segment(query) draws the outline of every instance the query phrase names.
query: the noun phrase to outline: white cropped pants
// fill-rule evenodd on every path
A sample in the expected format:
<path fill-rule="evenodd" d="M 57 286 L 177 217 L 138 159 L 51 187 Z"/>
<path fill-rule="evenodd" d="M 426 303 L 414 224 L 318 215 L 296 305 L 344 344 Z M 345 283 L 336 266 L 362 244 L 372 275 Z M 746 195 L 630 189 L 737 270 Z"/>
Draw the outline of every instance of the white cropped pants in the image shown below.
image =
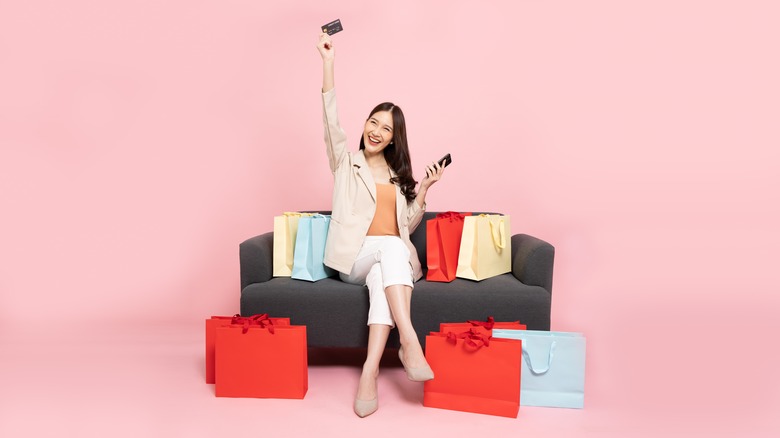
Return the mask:
<path fill-rule="evenodd" d="M 352 269 L 351 273 L 347 275 L 340 273 L 340 277 L 342 281 L 353 284 L 364 285 L 368 286 L 370 303 L 368 318 L 368 325 L 375 324 L 382 324 L 394 327 L 395 323 L 385 293 L 385 288 L 394 285 L 405 285 L 413 288 L 413 273 L 410 261 L 410 253 L 408 248 L 400 237 L 394 236 L 366 236 Z"/>

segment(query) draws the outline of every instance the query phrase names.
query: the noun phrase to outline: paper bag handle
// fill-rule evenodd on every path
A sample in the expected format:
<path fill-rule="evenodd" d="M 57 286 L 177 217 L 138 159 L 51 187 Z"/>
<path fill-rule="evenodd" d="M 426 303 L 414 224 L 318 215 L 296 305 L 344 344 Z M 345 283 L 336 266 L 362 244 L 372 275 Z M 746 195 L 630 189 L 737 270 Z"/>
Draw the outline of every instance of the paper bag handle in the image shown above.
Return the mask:
<path fill-rule="evenodd" d="M 506 248 L 506 244 L 505 227 L 504 220 L 501 218 L 495 221 L 493 220 L 489 220 L 493 242 L 496 247 L 502 249 Z M 498 224 L 496 227 L 496 221 Z"/>
<path fill-rule="evenodd" d="M 554 355 L 554 351 L 556 347 L 556 341 L 553 341 L 550 346 L 549 357 L 548 355 L 547 366 L 543 369 L 535 369 L 531 361 L 530 355 L 527 349 L 526 343 L 527 341 L 523 339 L 522 346 L 522 354 L 526 362 L 531 373 L 535 375 L 541 375 L 546 373 L 549 371 Z"/>

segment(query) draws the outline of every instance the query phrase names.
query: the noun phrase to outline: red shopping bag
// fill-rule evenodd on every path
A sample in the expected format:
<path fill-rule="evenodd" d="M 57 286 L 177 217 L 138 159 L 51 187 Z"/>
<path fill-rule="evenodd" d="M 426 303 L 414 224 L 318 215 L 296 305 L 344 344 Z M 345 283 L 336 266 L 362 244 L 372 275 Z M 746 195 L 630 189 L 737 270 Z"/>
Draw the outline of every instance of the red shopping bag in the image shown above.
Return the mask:
<path fill-rule="evenodd" d="M 426 281 L 450 282 L 456 278 L 456 274 L 460 249 L 460 245 L 465 215 L 470 217 L 471 213 L 446 212 L 437 214 L 436 218 L 427 221 L 426 241 L 427 261 L 428 271 L 426 277 Z"/>
<path fill-rule="evenodd" d="M 216 327 L 238 324 L 242 326 L 254 325 L 263 326 L 273 325 L 278 326 L 290 326 L 289 318 L 269 318 L 267 314 L 260 314 L 247 317 L 242 317 L 238 314 L 231 316 L 214 316 L 206 320 L 206 383 L 211 384 L 215 384 L 215 333 Z"/>
<path fill-rule="evenodd" d="M 308 389 L 306 326 L 275 326 L 272 333 L 270 328 L 251 324 L 245 329 L 241 326 L 236 324 L 216 328 L 215 377 L 215 396 L 221 397 L 289 398 L 294 399 L 303 399 Z"/>
<path fill-rule="evenodd" d="M 440 323 L 439 332 L 444 333 L 450 332 L 459 333 L 473 329 L 477 332 L 488 336 L 492 336 L 492 329 L 503 329 L 526 330 L 526 325 L 522 324 L 518 321 L 510 322 L 496 322 L 492 316 L 489 316 L 486 321 L 467 320 L 467 322 L 451 323 Z"/>
<path fill-rule="evenodd" d="M 521 342 L 504 342 L 516 340 L 493 338 L 472 330 L 458 334 L 434 332 L 426 337 L 426 358 L 436 377 L 424 384 L 423 406 L 517 418 L 520 404 L 520 386 Z"/>

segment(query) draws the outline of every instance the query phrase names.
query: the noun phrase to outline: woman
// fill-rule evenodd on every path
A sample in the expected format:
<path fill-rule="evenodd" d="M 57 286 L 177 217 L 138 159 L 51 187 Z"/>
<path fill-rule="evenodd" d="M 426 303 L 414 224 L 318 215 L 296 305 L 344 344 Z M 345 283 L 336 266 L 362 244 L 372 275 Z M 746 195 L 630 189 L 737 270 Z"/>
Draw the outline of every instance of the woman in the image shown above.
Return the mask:
<path fill-rule="evenodd" d="M 377 386 L 379 364 L 390 331 L 394 326 L 398 327 L 400 342 L 399 356 L 410 381 L 425 381 L 434 378 L 410 319 L 411 296 L 415 281 L 422 277 L 421 265 L 409 237 L 422 219 L 427 191 L 443 174 L 443 170 L 436 162 L 426 168 L 426 175 L 416 193 L 407 143 L 404 117 L 400 108 L 387 101 L 373 109 L 365 123 L 359 151 L 352 154 L 346 150 L 346 137 L 338 122 L 334 80 L 334 48 L 330 36 L 322 32 L 317 47 L 323 59 L 323 85 L 322 90 L 326 144 L 330 167 L 334 175 L 333 208 L 325 254 L 325 264 L 340 272 L 340 278 L 345 282 L 368 286 L 370 305 L 368 318 L 369 332 L 368 348 L 354 404 L 354 412 L 361 418 L 371 414 L 378 409 Z"/>

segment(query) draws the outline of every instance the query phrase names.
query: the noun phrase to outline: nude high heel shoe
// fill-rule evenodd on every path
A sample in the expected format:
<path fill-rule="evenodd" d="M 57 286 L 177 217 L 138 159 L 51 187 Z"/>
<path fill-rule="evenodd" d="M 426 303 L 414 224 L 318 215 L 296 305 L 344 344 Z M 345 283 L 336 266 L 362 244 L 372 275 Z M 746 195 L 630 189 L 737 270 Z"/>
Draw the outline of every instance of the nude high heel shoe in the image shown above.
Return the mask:
<path fill-rule="evenodd" d="M 422 367 L 413 368 L 406 365 L 403 359 L 402 346 L 399 350 L 399 358 L 406 372 L 408 379 L 412 381 L 423 382 L 434 379 L 434 374 L 432 370 L 429 365 Z"/>
<path fill-rule="evenodd" d="M 356 397 L 354 403 L 354 411 L 359 417 L 363 418 L 370 415 L 378 410 L 378 397 L 371 400 L 361 400 Z"/>

